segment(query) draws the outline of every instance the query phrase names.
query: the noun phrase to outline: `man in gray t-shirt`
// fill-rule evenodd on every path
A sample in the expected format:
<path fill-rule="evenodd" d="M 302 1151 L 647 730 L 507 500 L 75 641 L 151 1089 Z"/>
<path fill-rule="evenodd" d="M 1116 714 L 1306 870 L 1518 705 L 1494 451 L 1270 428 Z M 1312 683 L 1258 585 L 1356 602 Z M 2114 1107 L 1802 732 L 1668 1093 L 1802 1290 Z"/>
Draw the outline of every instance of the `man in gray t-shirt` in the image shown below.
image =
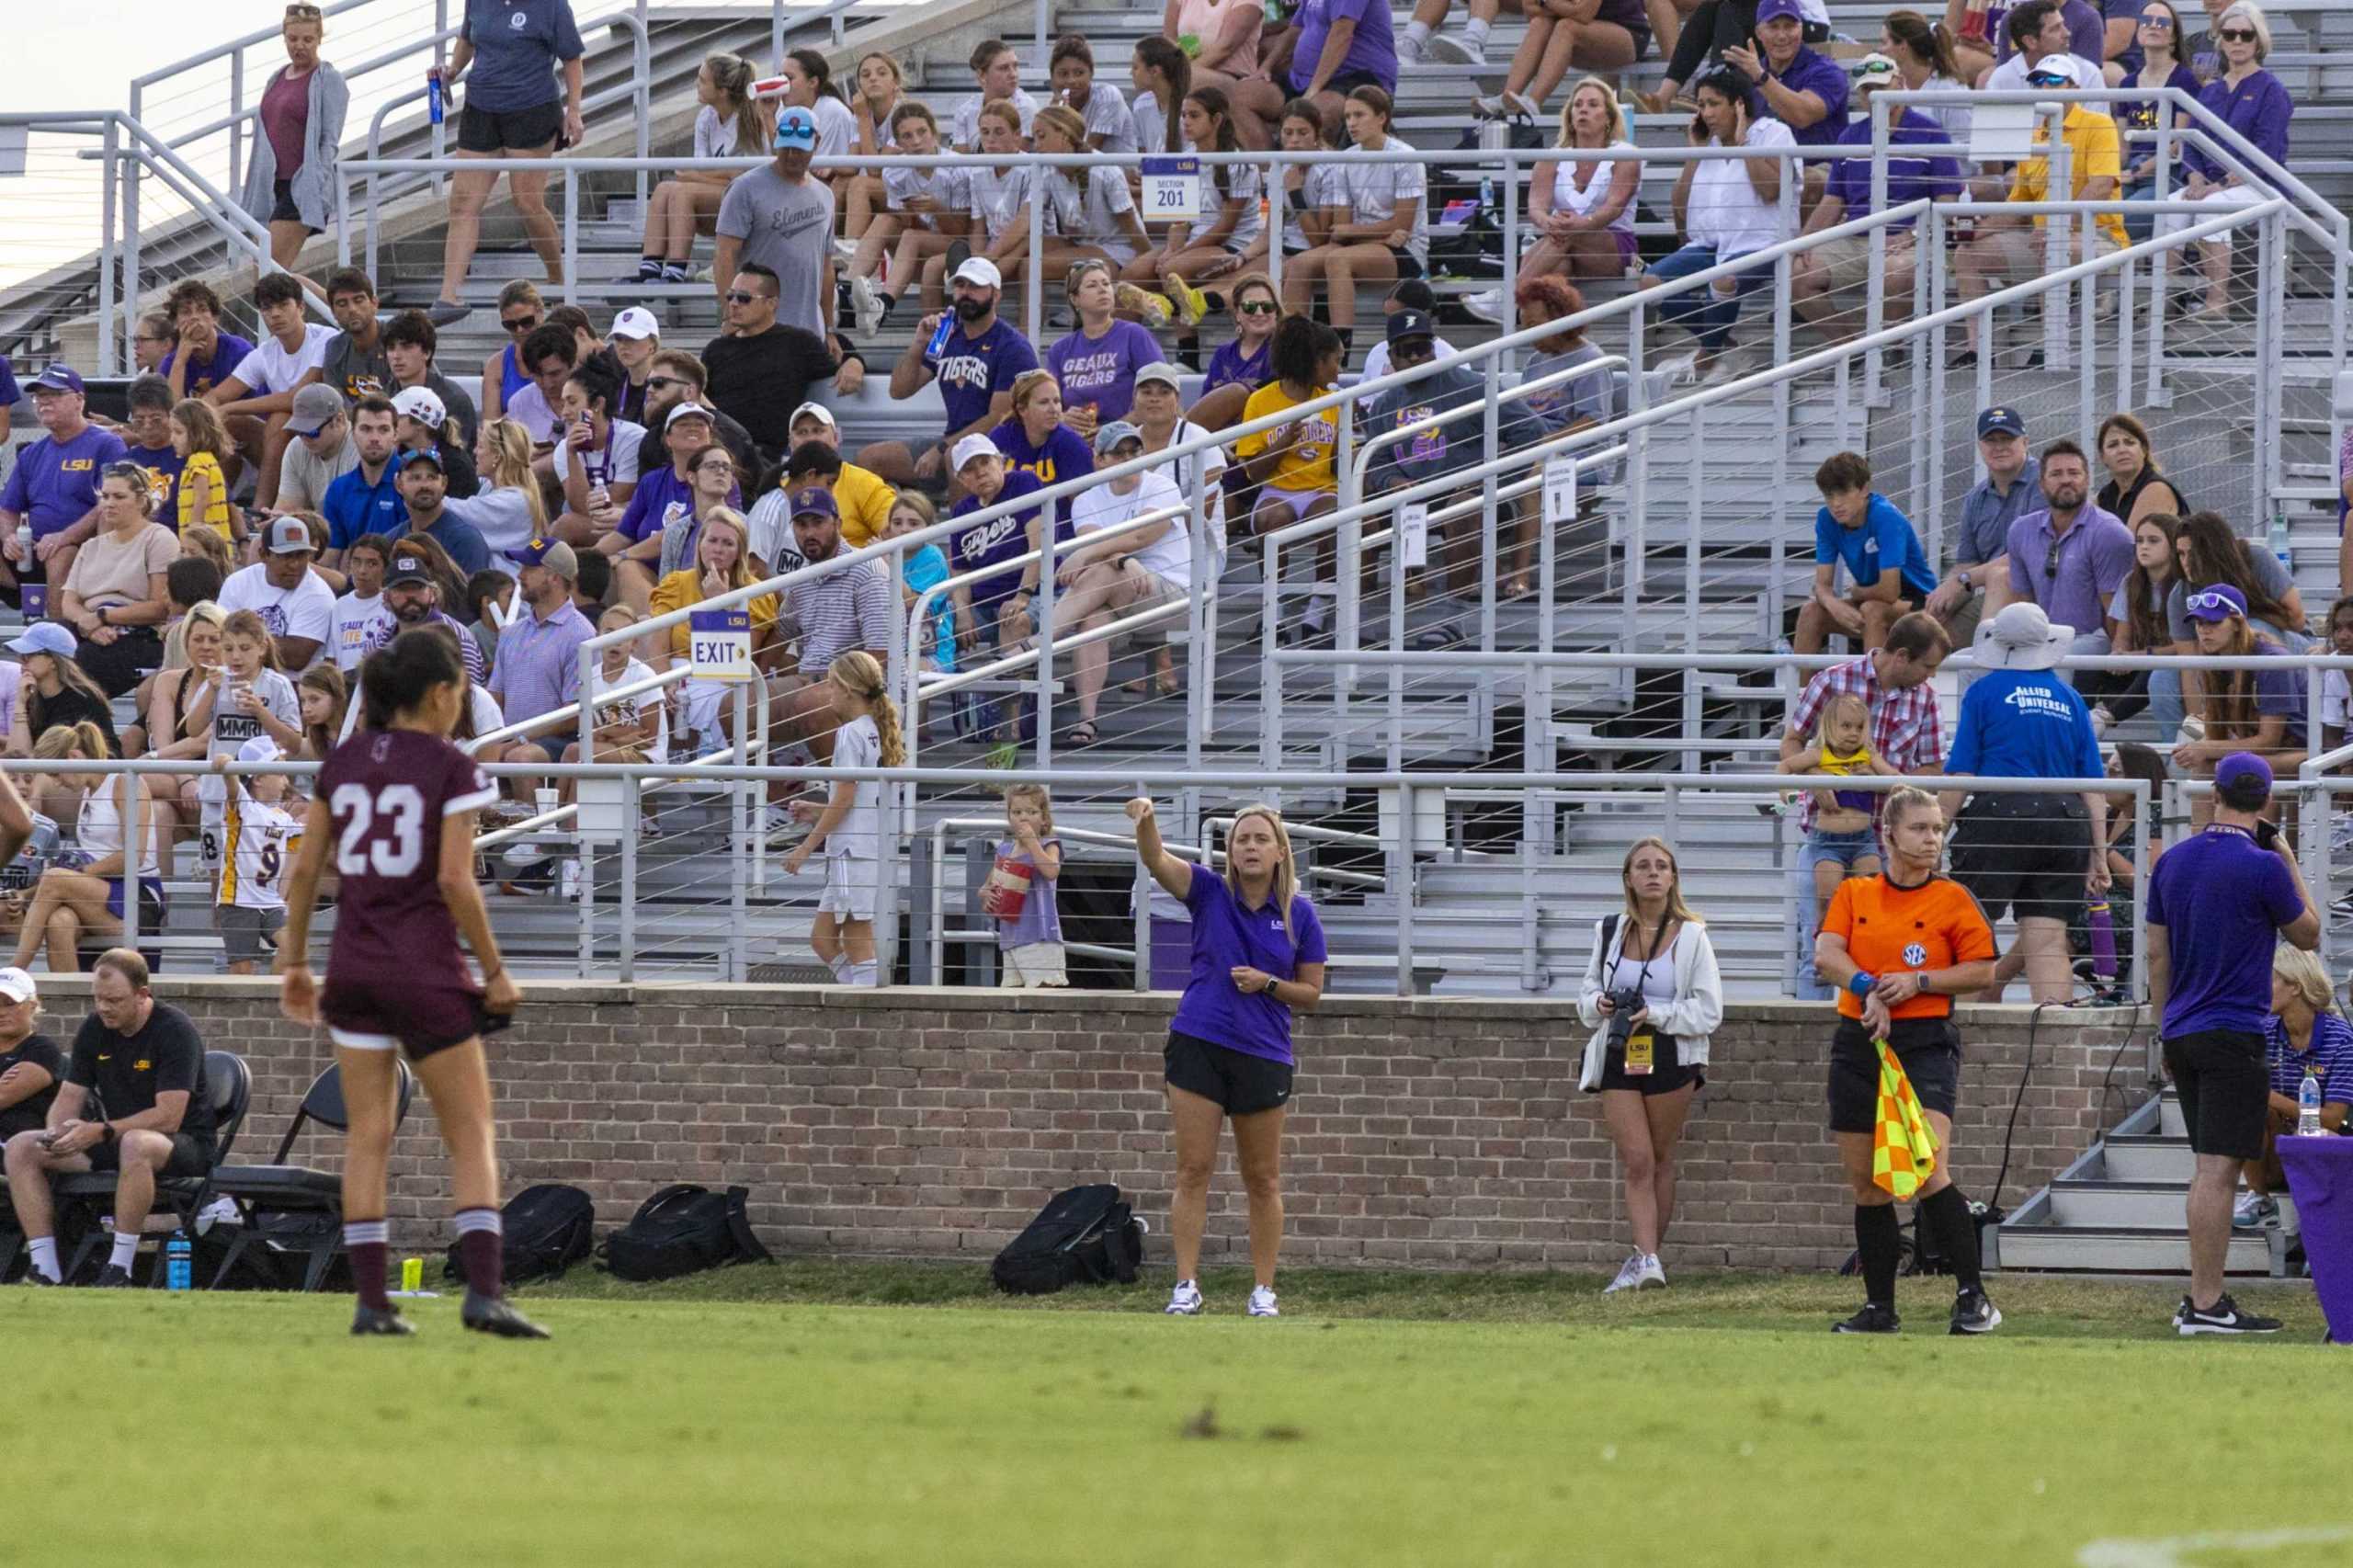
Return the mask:
<path fill-rule="evenodd" d="M 779 111 L 771 165 L 738 176 L 724 194 L 716 224 L 717 242 L 713 268 L 723 314 L 726 292 L 744 263 L 760 263 L 776 272 L 779 282 L 779 322 L 826 337 L 830 332 L 834 294 L 832 244 L 835 203 L 830 187 L 808 175 L 816 142 L 816 121 L 807 109 L 795 107 Z"/>
<path fill-rule="evenodd" d="M 316 383 L 301 388 L 295 396 L 288 421 L 289 441 L 281 461 L 277 506 L 282 511 L 318 511 L 330 483 L 358 464 L 358 455 L 342 398 L 331 387 Z"/>
<path fill-rule="evenodd" d="M 1931 594 L 1924 607 L 1944 624 L 1956 647 L 1967 647 L 1982 619 L 1997 612 L 2009 597 L 2006 551 L 2008 528 L 2023 512 L 2041 507 L 2039 465 L 2029 454 L 2021 415 L 2014 406 L 1995 405 L 1981 412 L 1977 424 L 1978 452 L 1987 475 L 1965 495 L 1954 545 L 1954 566 Z"/>

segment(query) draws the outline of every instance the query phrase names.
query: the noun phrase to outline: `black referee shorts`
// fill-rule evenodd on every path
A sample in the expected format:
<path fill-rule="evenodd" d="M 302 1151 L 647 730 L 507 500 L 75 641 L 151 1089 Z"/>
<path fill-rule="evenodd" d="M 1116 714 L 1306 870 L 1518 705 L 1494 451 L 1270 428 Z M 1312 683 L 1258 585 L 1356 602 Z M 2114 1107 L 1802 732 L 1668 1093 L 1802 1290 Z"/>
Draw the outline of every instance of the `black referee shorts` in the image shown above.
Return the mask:
<path fill-rule="evenodd" d="M 1950 1119 L 1956 1113 L 1961 1057 L 1959 1032 L 1951 1018 L 1893 1019 L 1887 1038 L 1925 1111 L 1935 1111 Z M 1875 1129 L 1878 1106 L 1880 1062 L 1870 1037 L 1859 1020 L 1842 1018 L 1833 1040 L 1828 1072 L 1829 1128 L 1835 1132 L 1869 1133 Z"/>
<path fill-rule="evenodd" d="M 2020 919 L 2038 918 L 2072 922 L 2084 907 L 2091 849 L 2090 816 L 2082 800 L 2074 794 L 1979 792 L 1961 812 L 1952 835 L 1950 874 L 1978 900 L 1989 923 L 2000 920 L 2006 910 Z"/>

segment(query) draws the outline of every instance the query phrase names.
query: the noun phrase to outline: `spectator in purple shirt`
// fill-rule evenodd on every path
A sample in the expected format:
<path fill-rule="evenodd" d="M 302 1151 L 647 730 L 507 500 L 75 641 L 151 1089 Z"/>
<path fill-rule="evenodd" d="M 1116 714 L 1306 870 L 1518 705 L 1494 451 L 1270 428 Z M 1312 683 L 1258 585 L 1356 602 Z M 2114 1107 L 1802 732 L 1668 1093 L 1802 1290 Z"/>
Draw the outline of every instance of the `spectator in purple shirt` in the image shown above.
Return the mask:
<path fill-rule="evenodd" d="M 2070 655 L 2108 653 L 2117 625 L 2106 616 L 2118 588 L 2134 565 L 2133 535 L 2120 519 L 2089 503 L 2089 460 L 2077 442 L 2063 438 L 2048 445 L 2041 453 L 2040 483 L 2046 508 L 2023 514 L 2010 526 L 2006 546 L 2011 600 L 2026 599 L 2039 606 L 2051 622 L 2075 628 Z"/>
<path fill-rule="evenodd" d="M 1065 283 L 1066 296 L 1077 319 L 1078 328 L 1049 347 L 1044 365 L 1060 385 L 1064 403 L 1063 419 L 1074 432 L 1090 443 L 1098 426 L 1125 419 L 1132 406 L 1135 371 L 1160 359 L 1160 348 L 1152 335 L 1137 323 L 1115 318 L 1115 283 L 1109 263 L 1089 258 L 1072 267 Z"/>
<path fill-rule="evenodd" d="M 1806 319 L 1838 341 L 1854 336 L 1866 325 L 1864 306 L 1872 245 L 1869 235 L 1825 240 L 1793 257 L 1792 302 Z M 1888 55 L 1874 52 L 1857 62 L 1853 73 L 1856 114 L 1836 141 L 1863 150 L 1861 154 L 1832 163 L 1824 193 L 1803 228 L 1810 235 L 1872 212 L 1870 97 L 1880 88 L 1903 85 L 1897 62 Z M 1887 160 L 1887 201 L 1896 208 L 1922 199 L 1952 199 L 1962 188 L 1959 163 L 1949 155 L 1904 156 L 1892 150 Z M 1906 218 L 1885 232 L 1883 323 L 1891 324 L 1908 315 L 1914 281 L 1915 221 Z M 1938 144 L 1949 141 L 1944 128 L 1923 112 L 1906 106 L 1895 108 L 1888 133 L 1892 147 L 1908 143 Z"/>
<path fill-rule="evenodd" d="M 1249 395 L 1272 379 L 1270 343 L 1282 312 L 1279 296 L 1267 278 L 1255 275 L 1244 279 L 1229 291 L 1236 335 L 1218 347 L 1209 361 L 1190 417 L 1209 429 L 1222 429 L 1239 422 Z"/>
<path fill-rule="evenodd" d="M 533 540 L 517 557 L 520 567 L 517 611 L 500 634 L 496 659 L 487 686 L 511 724 L 537 719 L 571 703 L 578 692 L 578 652 L 595 634 L 595 629 L 574 603 L 573 586 L 580 575 L 573 547 L 544 535 Z M 562 748 L 559 722 L 534 739 L 483 748 L 482 760 L 547 764 Z M 518 777 L 507 780 L 517 800 L 530 800 L 533 779 Z"/>
<path fill-rule="evenodd" d="M 1248 1201 L 1255 1286 L 1246 1309 L 1252 1316 L 1279 1316 L 1274 1284 L 1281 1237 L 1279 1161 L 1284 1118 L 1294 1077 L 1293 1013 L 1313 1011 L 1321 1001 L 1329 953 L 1313 902 L 1299 892 L 1295 863 L 1280 814 L 1268 805 L 1245 805 L 1231 822 L 1226 874 L 1181 859 L 1165 847 L 1151 800 L 1140 797 L 1127 804 L 1141 863 L 1163 890 L 1184 903 L 1191 919 L 1191 963 L 1164 1054 L 1167 1094 L 1177 1141 L 1171 1221 L 1177 1280 L 1166 1312 L 1192 1316 L 1203 1310 L 1198 1267 L 1211 1176 L 1223 1123 L 1230 1118 Z"/>
<path fill-rule="evenodd" d="M 2191 776 L 2211 778 L 2220 759 L 2242 750 L 2261 756 L 2278 775 L 2292 775 L 2309 754 L 2308 717 L 2310 709 L 2307 672 L 2281 644 L 2259 634 L 2250 623 L 2245 598 L 2233 585 L 2216 583 L 2190 591 L 2187 602 L 2200 655 L 2236 660 L 2235 667 L 2205 676 L 2205 738 L 2176 747 L 2175 765 Z"/>
<path fill-rule="evenodd" d="M 2201 89 L 2200 102 L 2275 164 L 2286 165 L 2293 104 L 2284 85 L 2261 65 L 2270 51 L 2270 32 L 2262 10 L 2249 0 L 2236 0 L 2218 19 L 2212 31 L 2221 50 L 2223 72 Z M 2193 145 L 2184 150 L 2183 160 L 2188 182 L 2180 195 L 2208 210 L 2198 213 L 2165 214 L 2158 219 L 2155 231 L 2162 235 L 2266 199 L 2266 195 Z M 2219 324 L 2228 321 L 2232 238 L 2228 231 L 2199 243 L 2208 294 L 2202 306 L 2188 320 Z"/>
<path fill-rule="evenodd" d="M 2183 44 L 2181 16 L 2170 0 L 2143 0 L 2138 8 L 2138 63 L 2125 73 L 2118 85 L 2143 89 L 2172 88 L 2196 97 L 2201 85 L 2180 58 Z M 2154 199 L 2157 149 L 2154 140 L 2135 140 L 2135 135 L 2154 132 L 2164 111 L 2160 103 L 2119 102 L 2111 106 L 2122 142 L 2122 200 L 2143 203 Z M 2154 232 L 2154 216 L 2133 216 L 2129 208 L 2124 222 L 2129 235 L 2135 244 L 2148 240 Z M 2183 184 L 2181 166 L 2182 142 L 2172 143 L 2168 191 L 2177 199 Z M 2186 110 L 2173 110 L 2170 115 L 2177 129 L 2188 130 L 2193 119 Z"/>
<path fill-rule="evenodd" d="M 1848 122 L 1848 84 L 1845 71 L 1834 61 L 1804 45 L 1802 9 L 1798 0 L 1760 0 L 1753 47 L 1740 44 L 1723 50 L 1722 58 L 1756 82 L 1763 114 L 1787 124 L 1796 143 L 1806 146 L 1835 144 Z M 1819 162 L 1807 165 L 1804 203 L 1809 208 L 1819 197 L 1826 179 L 1825 167 Z"/>
<path fill-rule="evenodd" d="M 82 377 L 66 365 L 52 364 L 29 384 L 37 418 L 47 434 L 21 449 L 0 494 L 0 592 L 14 601 L 20 583 L 65 582 L 78 545 L 97 531 L 97 503 L 100 473 L 106 463 L 125 458 L 127 448 L 119 436 L 87 422 Z M 23 525 L 29 526 L 33 547 L 28 563 L 16 553 L 16 535 Z"/>
<path fill-rule="evenodd" d="M 199 278 L 185 278 L 172 289 L 165 302 L 177 332 L 175 347 L 165 356 L 158 371 L 166 377 L 176 399 L 206 396 L 219 384 L 226 381 L 254 351 L 255 344 L 241 335 L 222 330 L 219 320 L 223 305 L 212 289 Z"/>
<path fill-rule="evenodd" d="M 957 267 L 950 279 L 953 307 L 949 312 L 924 316 L 892 370 L 889 390 L 893 400 L 906 400 L 937 381 L 947 422 L 943 435 L 916 452 L 904 442 L 874 443 L 859 449 L 856 463 L 894 485 L 946 481 L 956 494 L 956 471 L 948 459 L 952 449 L 965 435 L 984 435 L 1012 414 L 1012 386 L 1020 373 L 1039 368 L 1038 356 L 1026 336 L 998 316 L 1004 280 L 997 267 L 984 257 L 973 256 Z"/>
<path fill-rule="evenodd" d="M 1287 100 L 1300 97 L 1314 103 L 1327 126 L 1340 125 L 1345 96 L 1358 86 L 1375 85 L 1394 96 L 1399 67 L 1391 8 L 1386 0 L 1302 0 L 1291 15 L 1296 30 L 1288 73 L 1280 82 L 1263 74 L 1236 84 L 1232 107 L 1258 122 L 1256 145 L 1271 145 Z"/>

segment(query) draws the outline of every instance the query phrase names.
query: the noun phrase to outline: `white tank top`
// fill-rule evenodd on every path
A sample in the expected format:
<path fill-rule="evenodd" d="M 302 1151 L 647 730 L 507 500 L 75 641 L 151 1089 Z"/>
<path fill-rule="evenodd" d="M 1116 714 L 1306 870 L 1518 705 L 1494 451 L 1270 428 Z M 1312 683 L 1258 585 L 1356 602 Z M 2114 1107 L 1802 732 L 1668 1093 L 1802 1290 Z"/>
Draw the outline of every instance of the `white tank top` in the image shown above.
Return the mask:
<path fill-rule="evenodd" d="M 1552 199 L 1553 207 L 1584 217 L 1604 203 L 1611 187 L 1615 162 L 1606 159 L 1597 162 L 1591 178 L 1580 187 L 1576 179 L 1577 159 L 1593 153 L 1591 149 L 1560 149 L 1565 155 L 1556 164 Z M 1610 230 L 1632 230 L 1636 202 L 1630 200 L 1609 225 Z M 1629 142 L 1611 143 L 1611 149 L 1631 148 Z"/>
<path fill-rule="evenodd" d="M 77 816 L 76 846 L 95 859 L 120 851 L 123 846 L 123 826 L 119 804 L 120 777 L 109 776 L 104 784 L 84 795 Z M 145 838 L 135 876 L 144 878 L 159 876 L 152 826 Z"/>

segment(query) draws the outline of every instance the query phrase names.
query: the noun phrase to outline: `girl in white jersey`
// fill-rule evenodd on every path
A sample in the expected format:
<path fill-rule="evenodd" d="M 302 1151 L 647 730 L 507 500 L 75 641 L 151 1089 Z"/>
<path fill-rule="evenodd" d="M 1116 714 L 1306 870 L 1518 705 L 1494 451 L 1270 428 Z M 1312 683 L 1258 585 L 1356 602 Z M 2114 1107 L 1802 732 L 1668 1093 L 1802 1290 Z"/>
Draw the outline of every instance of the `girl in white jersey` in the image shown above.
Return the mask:
<path fill-rule="evenodd" d="M 885 843 L 883 789 L 879 780 L 836 780 L 824 806 L 796 801 L 790 809 L 796 819 L 814 823 L 810 833 L 786 858 L 786 873 L 797 876 L 812 853 L 822 848 L 825 856 L 826 886 L 812 932 L 812 948 L 842 983 L 870 986 L 879 983 L 873 933 Z M 835 737 L 832 766 L 842 768 L 902 766 L 906 758 L 901 723 L 881 665 L 864 650 L 838 656 L 828 668 L 828 689 L 840 723 Z"/>

